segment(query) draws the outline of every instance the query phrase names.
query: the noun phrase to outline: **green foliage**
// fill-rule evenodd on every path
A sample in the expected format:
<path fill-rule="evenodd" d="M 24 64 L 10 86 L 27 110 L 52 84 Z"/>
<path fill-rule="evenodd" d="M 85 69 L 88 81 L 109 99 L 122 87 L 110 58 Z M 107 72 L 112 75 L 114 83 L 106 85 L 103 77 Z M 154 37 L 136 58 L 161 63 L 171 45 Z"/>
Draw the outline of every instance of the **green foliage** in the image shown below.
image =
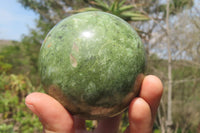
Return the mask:
<path fill-rule="evenodd" d="M 172 2 L 170 4 L 170 13 L 171 15 L 175 15 L 185 9 L 191 8 L 193 6 L 194 2 L 193 0 L 172 0 Z M 166 14 L 166 4 L 161 4 L 163 5 L 160 5 L 158 9 Z"/>
<path fill-rule="evenodd" d="M 156 129 L 156 131 L 155 129 L 153 133 L 161 133 L 160 130 Z"/>
<path fill-rule="evenodd" d="M 119 131 L 122 133 L 124 132 L 129 125 L 128 116 L 128 111 L 127 110 L 122 114 L 122 118 L 120 127 Z"/>
<path fill-rule="evenodd" d="M 115 0 L 112 2 L 106 2 L 99 0 L 88 0 L 87 2 L 93 7 L 88 7 L 80 9 L 74 12 L 79 12 L 92 11 L 96 11 L 100 10 L 106 12 L 108 12 L 120 17 L 125 20 L 128 21 L 144 21 L 149 20 L 149 17 L 138 11 L 136 9 L 134 5 L 127 5 L 125 4 L 126 0 Z"/>
<path fill-rule="evenodd" d="M 25 105 L 25 98 L 28 93 L 35 91 L 41 91 L 41 87 L 37 88 L 33 87 L 30 81 L 26 76 L 22 75 L 18 75 L 10 74 L 12 75 L 1 74 L 0 77 L 0 128 L 0 132 L 22 132 L 24 133 L 37 132 L 41 131 L 41 125 L 37 117 L 31 113 L 30 113 L 28 109 Z"/>
<path fill-rule="evenodd" d="M 53 25 L 60 21 L 62 19 L 69 15 L 71 14 L 66 12 L 66 11 L 70 10 L 73 6 L 73 9 L 79 9 L 81 7 L 87 6 L 87 4 L 82 0 L 61 0 L 57 1 L 49 0 L 18 0 L 26 9 L 30 9 L 37 13 L 39 16 L 39 20 L 42 21 L 46 22 L 46 25 Z"/>
<path fill-rule="evenodd" d="M 0 124 L 0 132 L 3 133 L 14 133 L 13 129 L 13 125 L 12 124 L 6 125 L 4 122 L 1 126 Z"/>
<path fill-rule="evenodd" d="M 198 126 L 199 122 L 199 118 L 200 114 L 199 112 L 200 108 L 199 103 L 200 85 L 199 81 L 200 73 L 200 68 L 194 65 L 189 65 L 190 62 L 186 61 L 178 61 L 174 63 L 173 75 L 174 81 L 173 88 L 174 86 L 173 94 L 174 108 L 173 113 L 174 121 L 176 121 L 176 123 L 179 123 L 179 126 L 182 127 L 180 130 L 185 130 L 183 128 L 187 128 L 192 132 L 196 132 L 196 127 Z M 186 120 L 187 122 L 187 123 L 185 122 Z"/>
<path fill-rule="evenodd" d="M 190 61 L 184 60 L 174 60 L 172 64 L 173 66 L 172 72 L 173 82 L 172 105 L 173 109 L 172 112 L 174 125 L 173 126 L 178 128 L 178 132 L 188 132 L 195 133 L 199 124 L 200 120 L 199 121 L 200 112 L 199 114 L 200 106 L 199 102 L 200 98 L 199 99 L 200 91 L 200 69 L 199 67 L 195 65 L 191 65 Z M 147 73 L 154 74 L 158 76 L 163 80 L 161 81 L 166 81 L 167 75 L 166 76 L 167 70 L 167 60 L 161 59 L 155 54 L 154 54 L 149 57 L 148 62 Z M 166 112 L 165 111 L 166 106 L 167 108 L 167 104 L 163 104 L 160 108 L 160 113 L 164 116 Z M 166 93 L 164 93 L 162 99 L 162 103 L 167 103 L 167 97 Z M 164 85 L 164 91 L 166 92 L 168 91 L 165 83 Z M 153 132 L 159 132 L 157 131 L 159 130 L 155 131 Z M 159 125 L 156 126 L 159 127 Z"/>
<path fill-rule="evenodd" d="M 4 72 L 8 72 L 12 67 L 12 65 L 4 62 L 4 56 L 0 55 L 0 74 Z"/>
<path fill-rule="evenodd" d="M 95 127 L 95 125 L 94 125 L 92 120 L 86 120 L 85 124 L 87 132 L 88 131 L 92 131 Z"/>
<path fill-rule="evenodd" d="M 22 52 L 20 51 L 20 47 L 17 45 L 11 45 L 6 47 L 5 47 L 1 49 L 0 54 L 0 55 L 2 58 L 0 60 L 1 63 L 4 64 L 10 64 L 10 69 L 7 71 L 3 71 L 6 72 L 13 73 L 17 72 L 16 73 L 22 70 L 21 66 L 24 65 L 25 61 L 26 60 L 22 58 Z"/>

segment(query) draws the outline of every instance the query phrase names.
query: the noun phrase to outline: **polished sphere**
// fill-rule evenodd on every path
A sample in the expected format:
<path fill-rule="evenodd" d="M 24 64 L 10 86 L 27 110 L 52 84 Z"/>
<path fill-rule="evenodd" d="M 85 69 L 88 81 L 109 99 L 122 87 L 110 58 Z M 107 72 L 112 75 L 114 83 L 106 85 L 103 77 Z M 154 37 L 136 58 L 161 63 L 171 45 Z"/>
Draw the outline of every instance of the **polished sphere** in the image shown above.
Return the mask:
<path fill-rule="evenodd" d="M 115 116 L 125 110 L 128 106 L 133 98 L 138 95 L 143 78 L 143 75 L 145 67 L 145 50 L 140 38 L 134 29 L 126 22 L 120 18 L 111 14 L 102 12 L 92 11 L 73 15 L 64 19 L 59 23 L 49 32 L 42 45 L 39 57 L 39 65 L 42 81 L 48 94 L 52 96 L 60 102 L 68 111 L 74 115 L 77 115 L 86 119 L 98 119 Z"/>

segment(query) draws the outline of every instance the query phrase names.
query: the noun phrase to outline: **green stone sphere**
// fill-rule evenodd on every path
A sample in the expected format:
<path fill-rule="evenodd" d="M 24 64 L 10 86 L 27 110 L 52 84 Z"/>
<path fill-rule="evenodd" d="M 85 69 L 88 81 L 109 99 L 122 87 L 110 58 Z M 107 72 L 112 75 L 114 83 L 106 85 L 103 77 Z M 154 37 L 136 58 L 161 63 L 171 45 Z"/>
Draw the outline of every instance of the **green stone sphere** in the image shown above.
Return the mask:
<path fill-rule="evenodd" d="M 103 12 L 93 11 L 91 12 L 86 12 L 73 15 L 64 19 L 55 26 L 48 34 L 41 47 L 39 58 L 39 65 L 41 78 L 47 93 L 56 99 L 72 114 L 87 119 L 100 119 L 108 117 L 112 117 L 120 113 L 126 109 L 130 103 L 132 99 L 138 95 L 143 78 L 143 74 L 145 69 L 145 50 L 140 38 L 136 32 L 127 22 L 116 16 Z"/>

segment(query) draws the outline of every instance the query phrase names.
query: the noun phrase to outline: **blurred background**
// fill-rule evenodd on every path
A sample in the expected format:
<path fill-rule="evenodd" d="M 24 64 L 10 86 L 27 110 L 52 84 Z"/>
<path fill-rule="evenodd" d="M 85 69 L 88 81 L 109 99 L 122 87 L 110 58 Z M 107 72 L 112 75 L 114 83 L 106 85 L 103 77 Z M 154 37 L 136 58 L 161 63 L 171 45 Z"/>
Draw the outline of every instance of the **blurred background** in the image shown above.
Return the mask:
<path fill-rule="evenodd" d="M 43 92 L 43 90 L 38 72 L 38 65 L 37 65 L 39 49 L 45 37 L 51 28 L 62 19 L 73 14 L 80 12 L 98 10 L 111 13 L 120 17 L 129 23 L 138 33 L 142 39 L 146 49 L 147 65 L 146 74 L 153 74 L 157 76 L 162 80 L 164 87 L 164 92 L 154 125 L 153 133 L 200 133 L 200 0 L 53 0 L 8 0 L 0 2 L 0 133 L 38 133 L 42 132 L 42 127 L 37 117 L 30 112 L 26 107 L 24 101 L 27 94 L 36 91 Z M 128 119 L 127 112 L 124 112 L 120 126 L 119 133 L 123 132 L 128 125 Z M 93 121 L 88 120 L 86 124 L 89 131 L 93 130 L 95 126 Z"/>

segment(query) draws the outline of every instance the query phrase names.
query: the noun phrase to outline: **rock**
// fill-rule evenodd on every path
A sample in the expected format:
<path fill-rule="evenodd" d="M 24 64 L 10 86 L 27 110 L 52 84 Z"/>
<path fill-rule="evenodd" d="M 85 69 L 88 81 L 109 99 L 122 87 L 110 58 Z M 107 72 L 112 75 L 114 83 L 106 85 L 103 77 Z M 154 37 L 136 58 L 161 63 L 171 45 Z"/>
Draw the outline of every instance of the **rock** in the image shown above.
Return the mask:
<path fill-rule="evenodd" d="M 132 99 L 137 96 L 144 76 L 143 75 L 145 68 L 145 50 L 140 38 L 128 23 L 116 16 L 103 12 L 93 11 L 91 12 L 80 13 L 66 18 L 59 23 L 49 32 L 42 45 L 39 57 L 39 64 L 42 82 L 44 83 L 47 93 L 55 98 L 71 113 L 87 119 L 101 119 L 107 117 L 112 117 L 118 114 L 127 108 Z"/>

